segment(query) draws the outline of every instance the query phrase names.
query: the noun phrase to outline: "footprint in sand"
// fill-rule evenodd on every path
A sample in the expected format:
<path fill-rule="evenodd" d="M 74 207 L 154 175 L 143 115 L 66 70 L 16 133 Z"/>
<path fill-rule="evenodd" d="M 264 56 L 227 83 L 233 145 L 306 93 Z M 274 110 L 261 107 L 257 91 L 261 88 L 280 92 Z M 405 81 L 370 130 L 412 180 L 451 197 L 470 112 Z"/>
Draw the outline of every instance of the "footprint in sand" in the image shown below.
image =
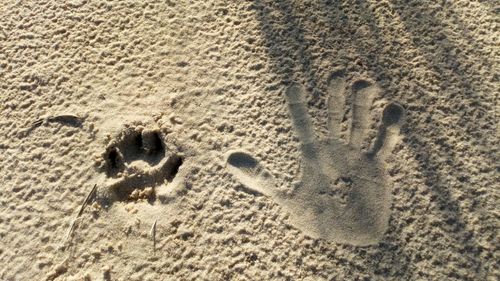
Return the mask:
<path fill-rule="evenodd" d="M 378 243 L 388 227 L 390 207 L 390 186 L 385 177 L 383 161 L 393 150 L 405 113 L 403 107 L 395 103 L 388 104 L 384 109 L 381 125 L 374 143 L 369 151 L 362 151 L 362 145 L 364 138 L 368 132 L 370 109 L 373 100 L 380 90 L 375 84 L 364 80 L 358 80 L 352 86 L 352 120 L 349 141 L 345 142 L 340 138 L 341 124 L 344 112 L 346 82 L 342 74 L 336 73 L 329 79 L 328 121 L 329 137 L 323 140 L 317 140 L 307 111 L 305 91 L 301 85 L 293 84 L 286 91 L 286 99 L 295 130 L 301 144 L 302 160 L 302 177 L 292 192 L 285 193 L 277 189 L 271 173 L 246 151 L 230 151 L 226 158 L 228 170 L 250 191 L 268 196 L 290 213 L 290 223 L 312 237 L 322 238 L 330 241 L 361 246 Z"/>
<path fill-rule="evenodd" d="M 145 128 L 143 124 L 138 123 L 134 124 L 130 124 L 120 131 L 108 144 L 105 151 L 102 156 L 104 160 L 103 169 L 106 175 L 105 188 L 108 192 L 105 199 L 111 203 L 115 201 L 128 201 L 142 199 L 146 199 L 150 201 L 155 199 L 154 187 L 166 181 L 172 181 L 176 175 L 183 160 L 180 155 L 167 147 L 165 136 L 159 129 L 155 129 Z"/>

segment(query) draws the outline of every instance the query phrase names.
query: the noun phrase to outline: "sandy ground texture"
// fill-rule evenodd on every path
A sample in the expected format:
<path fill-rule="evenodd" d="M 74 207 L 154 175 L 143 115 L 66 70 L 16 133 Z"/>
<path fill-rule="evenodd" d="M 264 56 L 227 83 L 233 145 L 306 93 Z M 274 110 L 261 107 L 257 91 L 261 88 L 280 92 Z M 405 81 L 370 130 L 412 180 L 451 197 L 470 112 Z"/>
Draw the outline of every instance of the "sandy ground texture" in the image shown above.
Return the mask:
<path fill-rule="evenodd" d="M 329 1 L 256 0 L 238 1 L 183 1 L 1 0 L 0 11 L 0 280 L 499 280 L 498 198 L 499 194 L 498 131 L 498 15 L 500 4 L 496 1 L 353 0 Z"/>

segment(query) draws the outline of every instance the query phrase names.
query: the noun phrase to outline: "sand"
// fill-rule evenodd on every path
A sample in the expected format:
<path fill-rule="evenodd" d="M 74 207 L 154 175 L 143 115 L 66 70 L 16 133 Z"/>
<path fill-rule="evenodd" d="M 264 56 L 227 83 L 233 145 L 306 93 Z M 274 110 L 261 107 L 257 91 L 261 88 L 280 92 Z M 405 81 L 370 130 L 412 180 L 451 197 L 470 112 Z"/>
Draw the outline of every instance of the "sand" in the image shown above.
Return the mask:
<path fill-rule="evenodd" d="M 494 1 L 152 1 L 6 1 L 0 3 L 0 280 L 498 280 L 498 181 L 498 3 Z"/>

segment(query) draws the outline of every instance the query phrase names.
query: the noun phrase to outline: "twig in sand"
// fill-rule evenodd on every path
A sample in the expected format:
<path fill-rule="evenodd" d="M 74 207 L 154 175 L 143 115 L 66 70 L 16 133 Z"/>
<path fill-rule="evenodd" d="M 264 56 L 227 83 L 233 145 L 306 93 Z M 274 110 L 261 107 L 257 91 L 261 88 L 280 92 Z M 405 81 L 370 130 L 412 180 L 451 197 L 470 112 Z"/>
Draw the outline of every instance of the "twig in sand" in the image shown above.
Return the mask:
<path fill-rule="evenodd" d="M 71 123 L 76 124 L 81 123 L 81 119 L 79 116 L 71 114 L 61 114 L 63 115 L 50 116 L 46 118 L 47 121 L 52 122 Z"/>
<path fill-rule="evenodd" d="M 157 220 L 155 220 L 153 224 L 150 232 L 153 240 L 153 251 L 157 250 L 156 249 L 156 230 Z"/>
<path fill-rule="evenodd" d="M 75 127 L 80 127 L 82 124 L 82 118 L 76 115 L 70 114 L 61 114 L 63 115 L 50 116 L 46 118 L 47 122 L 55 122 L 64 124 Z"/>
<path fill-rule="evenodd" d="M 69 229 L 64 238 L 61 244 L 62 249 L 65 249 L 64 245 L 66 244 L 66 243 L 70 238 L 75 228 L 75 225 L 77 218 L 74 218 Z"/>
<path fill-rule="evenodd" d="M 83 213 L 84 209 L 89 202 L 93 200 L 96 193 L 97 185 L 98 184 L 94 184 L 94 185 L 90 192 L 85 199 L 78 213 L 77 218 L 81 216 Z"/>
<path fill-rule="evenodd" d="M 57 115 L 53 116 L 43 117 L 37 120 L 31 124 L 31 127 L 26 129 L 27 133 L 31 132 L 33 130 L 41 125 L 46 121 L 47 122 L 57 122 L 66 124 L 72 126 L 77 127 L 81 126 L 82 122 L 82 118 L 76 115 L 70 114 L 60 114 L 62 115 Z"/>
<path fill-rule="evenodd" d="M 77 215 L 73 220 L 71 224 L 70 228 L 67 233 L 62 243 L 65 244 L 71 236 L 75 228 L 76 222 L 78 218 L 82 215 L 85 208 L 88 204 L 88 203 L 92 201 L 96 193 L 97 185 L 95 183 L 93 187 L 85 199 L 81 206 Z"/>
<path fill-rule="evenodd" d="M 39 126 L 43 123 L 44 119 L 42 118 L 43 119 L 38 119 L 38 120 L 32 123 L 32 129 L 33 129 Z"/>
<path fill-rule="evenodd" d="M 30 134 L 31 132 L 32 131 L 38 127 L 43 123 L 45 119 L 43 118 L 41 118 L 32 123 L 30 127 L 25 129 L 23 133 L 24 136 L 26 136 Z"/>

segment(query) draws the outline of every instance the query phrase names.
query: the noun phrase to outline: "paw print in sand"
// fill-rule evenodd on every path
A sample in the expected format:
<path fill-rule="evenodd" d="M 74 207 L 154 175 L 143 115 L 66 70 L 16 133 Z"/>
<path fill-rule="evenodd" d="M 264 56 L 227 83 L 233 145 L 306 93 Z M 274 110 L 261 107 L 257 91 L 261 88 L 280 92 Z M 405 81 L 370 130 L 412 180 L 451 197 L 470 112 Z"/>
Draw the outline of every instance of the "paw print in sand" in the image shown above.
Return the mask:
<path fill-rule="evenodd" d="M 117 201 L 134 201 L 140 199 L 146 199 L 151 202 L 155 200 L 155 188 L 166 181 L 169 182 L 173 180 L 182 164 L 183 158 L 174 148 L 167 145 L 166 136 L 157 128 L 149 128 L 143 124 L 139 123 L 134 123 L 128 125 L 119 132 L 108 144 L 105 151 L 102 156 L 103 160 L 102 168 L 106 174 L 105 189 L 107 192 L 106 199 L 112 202 Z"/>
<path fill-rule="evenodd" d="M 371 103 L 380 90 L 375 84 L 364 80 L 359 80 L 352 84 L 352 115 L 350 135 L 347 143 L 340 138 L 347 84 L 342 74 L 333 74 L 328 85 L 329 98 L 328 103 L 328 124 L 329 136 L 323 140 L 317 140 L 307 110 L 306 93 L 302 85 L 294 84 L 286 89 L 286 99 L 293 126 L 301 144 L 302 159 L 301 163 L 302 177 L 295 185 L 293 191 L 285 192 L 278 189 L 270 172 L 260 164 L 258 160 L 245 151 L 230 151 L 227 155 L 226 162 L 228 170 L 250 191 L 268 196 L 288 212 L 291 224 L 312 237 L 322 238 L 330 241 L 362 246 L 377 243 L 381 239 L 388 227 L 390 204 L 390 185 L 385 176 L 383 161 L 392 151 L 405 113 L 403 107 L 395 103 L 391 103 L 385 107 L 376 139 L 369 151 L 363 151 L 362 144 L 368 132 Z"/>

